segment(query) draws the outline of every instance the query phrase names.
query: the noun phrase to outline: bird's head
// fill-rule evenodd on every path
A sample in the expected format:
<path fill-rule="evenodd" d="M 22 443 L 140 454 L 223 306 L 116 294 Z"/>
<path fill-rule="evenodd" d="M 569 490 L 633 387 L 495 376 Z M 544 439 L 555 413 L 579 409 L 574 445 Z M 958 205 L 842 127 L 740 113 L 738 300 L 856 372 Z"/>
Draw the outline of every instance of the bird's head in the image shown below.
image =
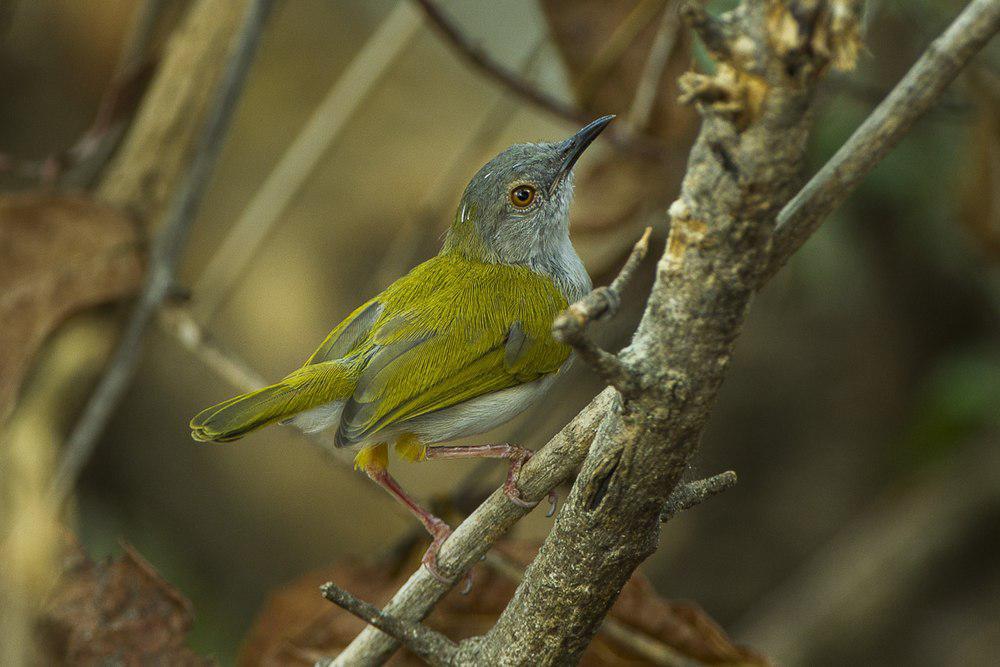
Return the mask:
<path fill-rule="evenodd" d="M 457 252 L 481 261 L 510 264 L 530 264 L 556 242 L 567 237 L 569 208 L 573 191 L 573 169 L 579 157 L 613 119 L 613 114 L 595 120 L 567 139 L 561 142 L 513 145 L 492 159 L 475 174 L 465 190 L 446 241 L 444 251 Z"/>

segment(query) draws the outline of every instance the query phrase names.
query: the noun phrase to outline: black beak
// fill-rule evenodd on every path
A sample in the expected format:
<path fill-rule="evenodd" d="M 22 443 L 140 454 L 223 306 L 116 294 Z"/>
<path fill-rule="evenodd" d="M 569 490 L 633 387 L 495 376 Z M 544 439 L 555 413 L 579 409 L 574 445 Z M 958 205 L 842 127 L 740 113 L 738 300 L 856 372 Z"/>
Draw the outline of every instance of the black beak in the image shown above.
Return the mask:
<path fill-rule="evenodd" d="M 563 160 L 549 189 L 551 195 L 558 186 L 572 170 L 576 162 L 585 150 L 610 123 L 616 115 L 607 115 L 593 121 L 562 143 L 562 150 Z"/>

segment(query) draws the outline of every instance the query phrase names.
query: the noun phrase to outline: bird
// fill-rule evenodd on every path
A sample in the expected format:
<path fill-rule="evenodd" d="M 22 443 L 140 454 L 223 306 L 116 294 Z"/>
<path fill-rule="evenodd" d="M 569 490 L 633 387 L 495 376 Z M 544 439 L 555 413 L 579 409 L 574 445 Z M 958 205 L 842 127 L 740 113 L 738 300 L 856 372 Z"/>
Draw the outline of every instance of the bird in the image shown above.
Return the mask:
<path fill-rule="evenodd" d="M 498 154 L 473 176 L 463 193 L 440 251 L 359 307 L 334 328 L 302 366 L 274 384 L 230 399 L 201 411 L 189 421 L 194 440 L 228 442 L 273 423 L 290 423 L 309 433 L 335 428 L 335 446 L 357 449 L 353 463 L 412 512 L 433 538 L 421 562 L 435 578 L 448 581 L 437 566 L 437 551 L 451 533 L 451 527 L 408 496 L 387 470 L 390 445 L 401 459 L 412 461 L 474 457 L 506 458 L 510 465 L 503 491 L 512 503 L 528 508 L 537 504 L 523 500 L 516 484 L 520 469 L 533 452 L 514 444 L 448 446 L 439 444 L 488 432 L 541 401 L 555 380 L 572 362 L 572 348 L 554 338 L 550 329 L 556 315 L 591 291 L 592 281 L 569 236 L 569 212 L 573 194 L 574 168 L 579 158 L 615 117 L 606 114 L 562 141 L 515 144 Z"/>

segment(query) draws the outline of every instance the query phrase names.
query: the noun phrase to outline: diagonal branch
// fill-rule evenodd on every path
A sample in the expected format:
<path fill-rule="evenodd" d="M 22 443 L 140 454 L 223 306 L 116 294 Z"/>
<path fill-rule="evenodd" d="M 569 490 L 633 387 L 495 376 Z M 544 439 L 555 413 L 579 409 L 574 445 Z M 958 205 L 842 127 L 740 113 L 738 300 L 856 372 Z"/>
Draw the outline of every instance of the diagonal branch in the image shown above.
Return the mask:
<path fill-rule="evenodd" d="M 385 613 L 373 605 L 363 601 L 330 581 L 319 587 L 324 597 L 357 617 L 398 640 L 415 654 L 433 667 L 451 665 L 459 646 L 443 635 L 416 622 L 405 621 Z"/>
<path fill-rule="evenodd" d="M 933 42 L 914 65 L 850 138 L 809 182 L 779 213 L 773 243 L 772 256 L 761 282 L 773 276 L 819 227 L 824 220 L 898 143 L 918 120 L 938 101 L 945 89 L 968 63 L 1000 29 L 1000 3 L 995 0 L 973 0 L 941 36 Z"/>
<path fill-rule="evenodd" d="M 214 167 L 247 75 L 271 4 L 271 0 L 254 0 L 247 10 L 237 43 L 233 49 L 225 72 L 214 97 L 212 109 L 206 120 L 197 153 L 167 212 L 162 229 L 154 241 L 146 283 L 105 374 L 101 379 L 67 441 L 63 456 L 52 483 L 52 493 L 60 502 L 68 495 L 94 448 L 98 438 L 126 389 L 139 358 L 144 332 L 173 285 L 174 272 L 202 197 Z"/>
<path fill-rule="evenodd" d="M 609 286 L 596 288 L 557 316 L 552 326 L 553 337 L 573 347 L 587 363 L 592 366 L 606 382 L 627 396 L 633 394 L 639 390 L 634 372 L 625 365 L 619 357 L 600 348 L 588 334 L 587 329 L 593 321 L 610 318 L 617 312 L 621 299 L 621 293 L 631 280 L 648 251 L 652 227 L 647 227 L 643 235 L 636 244 L 618 275 Z"/>

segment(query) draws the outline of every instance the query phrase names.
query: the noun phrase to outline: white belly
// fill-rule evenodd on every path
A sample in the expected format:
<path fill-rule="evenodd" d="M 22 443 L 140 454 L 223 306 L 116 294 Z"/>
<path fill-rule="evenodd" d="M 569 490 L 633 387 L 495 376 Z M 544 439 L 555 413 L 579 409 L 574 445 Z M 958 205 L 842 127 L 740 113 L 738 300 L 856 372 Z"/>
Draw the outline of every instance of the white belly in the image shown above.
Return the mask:
<path fill-rule="evenodd" d="M 474 398 L 456 405 L 389 426 L 356 445 L 361 446 L 393 441 L 403 433 L 413 433 L 425 444 L 444 442 L 488 431 L 510 420 L 535 403 L 549 389 L 557 374 L 553 373 L 538 380 Z M 292 418 L 291 422 L 305 432 L 314 432 L 338 426 L 345 401 L 336 401 L 302 413 Z"/>

